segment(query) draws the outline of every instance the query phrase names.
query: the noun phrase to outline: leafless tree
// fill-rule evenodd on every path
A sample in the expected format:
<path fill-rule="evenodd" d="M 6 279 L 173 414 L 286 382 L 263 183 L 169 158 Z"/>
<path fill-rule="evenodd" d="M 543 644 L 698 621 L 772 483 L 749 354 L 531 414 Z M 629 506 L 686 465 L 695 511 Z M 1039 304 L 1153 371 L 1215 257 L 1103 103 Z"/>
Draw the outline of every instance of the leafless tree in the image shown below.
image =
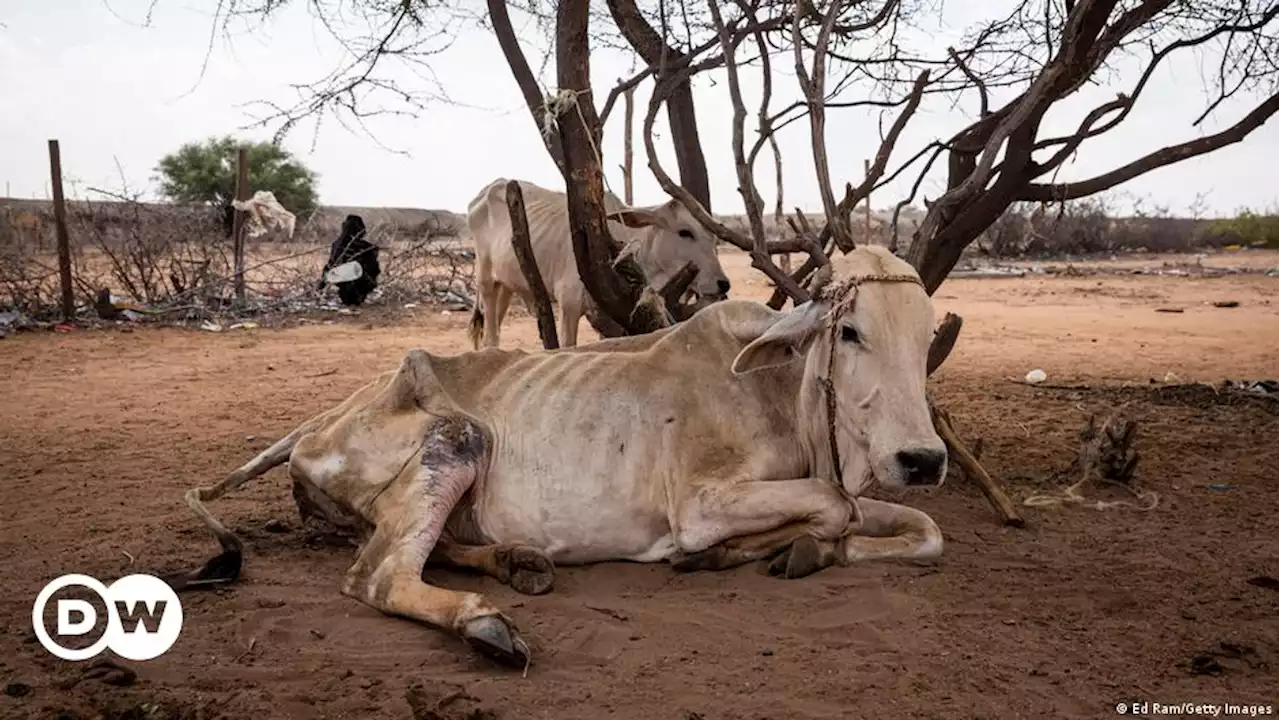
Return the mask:
<path fill-rule="evenodd" d="M 931 292 L 941 284 L 966 247 L 1016 202 L 1060 203 L 1106 191 L 1147 172 L 1239 142 L 1276 113 L 1276 3 L 1267 0 L 1018 0 L 1010 12 L 971 27 L 961 42 L 943 49 L 910 38 L 914 20 L 931 9 L 911 0 L 611 0 L 595 12 L 585 0 L 488 0 L 484 17 L 474 17 L 459 0 L 392 2 L 388 0 L 305 0 L 307 6 L 349 51 L 348 61 L 319 83 L 300 89 L 300 102 L 265 119 L 290 129 L 302 118 L 333 111 L 359 121 L 379 112 L 406 112 L 444 94 L 428 63 L 470 21 L 492 29 L 550 153 L 565 174 L 580 270 L 588 289 L 609 318 L 633 332 L 663 322 L 659 315 L 638 321 L 633 310 L 644 284 L 612 272 L 617 254 L 603 219 L 599 148 L 602 128 L 619 98 L 642 83 L 653 83 L 641 133 L 649 169 L 666 192 L 679 199 L 717 237 L 750 253 L 753 265 L 777 286 L 771 306 L 808 299 L 805 283 L 836 252 L 852 248 L 849 214 L 872 191 L 913 170 L 917 179 L 898 209 L 915 200 L 924 178 L 940 157 L 946 157 L 946 191 L 930 202 L 906 253 Z M 1156 69 L 1172 55 L 1209 49 L 1219 52 L 1201 121 L 1235 96 L 1257 96 L 1258 105 L 1225 130 L 1166 147 L 1091 179 L 1056 183 L 1056 172 L 1093 139 L 1120 126 L 1129 117 Z M 755 181 L 757 159 L 768 145 L 781 178 L 775 133 L 797 121 L 807 122 L 826 222 L 815 228 L 797 211 L 789 239 L 766 239 L 763 200 Z M 738 188 L 747 214 L 746 231 L 732 229 L 711 214 L 698 127 L 690 110 L 692 79 L 703 72 L 723 77 L 734 109 L 731 132 Z M 869 172 L 858 184 L 845 183 L 839 195 L 827 161 L 826 128 L 848 107 L 882 112 L 884 129 Z M 1047 112 L 1097 78 L 1136 57 L 1145 67 L 1132 88 L 1087 113 L 1073 133 L 1048 137 L 1042 125 Z M 926 96 L 977 107 L 976 118 L 955 134 L 903 152 L 896 147 L 904 129 Z M 509 14 L 513 9 L 534 18 L 540 31 L 554 35 L 557 89 L 549 93 L 540 86 L 516 39 Z M 630 49 L 643 64 L 640 72 L 611 89 L 597 111 L 588 73 L 588 51 L 603 46 Z M 652 129 L 665 105 L 680 176 L 678 183 L 660 162 Z M 263 17 L 289 4 L 288 0 L 223 0 L 221 18 Z M 395 60 L 421 71 L 424 86 L 407 90 L 380 78 L 380 64 Z M 773 106 L 785 90 L 775 86 L 773 67 L 793 64 L 798 82 L 794 100 Z M 742 94 L 743 76 L 760 72 L 761 106 L 749 113 Z M 783 252 L 806 252 L 809 258 L 793 272 L 783 272 L 772 259 Z M 368 106 L 376 96 L 394 101 L 390 108 Z M 781 223 L 781 197 L 774 204 L 774 224 Z M 337 22 L 341 8 L 348 8 L 347 24 Z M 556 133 L 543 132 L 554 117 Z"/>

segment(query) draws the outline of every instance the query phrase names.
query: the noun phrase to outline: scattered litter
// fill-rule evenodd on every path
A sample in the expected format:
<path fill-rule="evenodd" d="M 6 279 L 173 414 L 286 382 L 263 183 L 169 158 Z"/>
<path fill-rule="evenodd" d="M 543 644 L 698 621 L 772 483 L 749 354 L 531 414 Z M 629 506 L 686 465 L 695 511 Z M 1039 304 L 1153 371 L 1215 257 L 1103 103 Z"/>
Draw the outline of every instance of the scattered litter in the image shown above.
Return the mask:
<path fill-rule="evenodd" d="M 53 330 L 58 333 L 70 333 L 75 330 L 75 326 L 68 324 L 64 323 L 60 323 L 53 326 Z"/>
<path fill-rule="evenodd" d="M 1215 483 L 1207 485 L 1211 491 L 1218 492 L 1226 492 L 1235 489 L 1233 485 L 1225 483 Z"/>
<path fill-rule="evenodd" d="M 1238 301 L 1230 300 L 1225 301 L 1216 301 L 1212 303 L 1214 307 L 1221 308 L 1232 308 L 1239 307 L 1240 303 Z"/>
<path fill-rule="evenodd" d="M 260 327 L 258 323 L 249 321 L 241 322 L 230 325 L 228 329 L 234 330 L 237 329 L 254 329 Z"/>
<path fill-rule="evenodd" d="M 419 306 L 418 305 L 417 303 L 407 303 L 403 305 L 403 309 L 413 309 Z"/>
<path fill-rule="evenodd" d="M 145 315 L 137 311 L 130 309 L 126 309 L 122 311 L 121 316 L 125 319 L 134 322 L 139 322 L 145 319 Z"/>
<path fill-rule="evenodd" d="M 257 439 L 257 435 L 246 435 L 245 437 L 245 441 L 247 442 L 251 442 Z"/>
<path fill-rule="evenodd" d="M 0 311 L 0 328 L 23 328 L 29 321 L 22 313 L 16 310 Z"/>
<path fill-rule="evenodd" d="M 1163 378 L 1163 382 L 1167 384 L 1176 384 L 1182 382 L 1179 376 L 1172 372 L 1167 372 Z"/>
<path fill-rule="evenodd" d="M 1234 391 L 1251 394 L 1260 395 L 1274 399 L 1280 398 L 1280 383 L 1274 380 L 1238 381 L 1224 380 L 1221 385 L 1222 390 Z"/>
<path fill-rule="evenodd" d="M 1164 313 L 1183 313 L 1184 309 L 1180 308 L 1168 307 L 1163 307 L 1159 308 L 1155 308 L 1155 312 Z"/>
<path fill-rule="evenodd" d="M 1035 369 L 1029 372 L 1028 372 L 1024 379 L 1027 384 L 1039 384 L 1045 382 L 1047 379 L 1047 374 L 1041 369 Z"/>
<path fill-rule="evenodd" d="M 203 330 L 211 332 L 222 332 L 224 327 L 211 321 L 204 321 L 199 327 Z"/>

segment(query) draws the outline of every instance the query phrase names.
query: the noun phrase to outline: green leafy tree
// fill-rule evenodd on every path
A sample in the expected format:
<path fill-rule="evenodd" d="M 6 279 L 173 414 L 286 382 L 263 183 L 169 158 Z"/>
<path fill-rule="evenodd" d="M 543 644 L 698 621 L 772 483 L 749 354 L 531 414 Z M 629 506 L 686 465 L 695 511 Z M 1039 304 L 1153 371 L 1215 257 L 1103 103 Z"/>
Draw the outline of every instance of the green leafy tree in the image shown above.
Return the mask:
<path fill-rule="evenodd" d="M 163 156 L 156 168 L 160 194 L 168 199 L 177 202 L 206 203 L 219 209 L 229 230 L 232 213 L 231 204 L 235 192 L 236 156 L 241 143 L 229 136 L 210 138 L 202 142 L 184 144 L 176 152 Z M 283 148 L 270 142 L 247 143 L 248 180 L 251 193 L 261 190 L 271 191 L 286 209 L 303 219 L 316 209 L 318 198 L 314 187 L 316 175 Z"/>

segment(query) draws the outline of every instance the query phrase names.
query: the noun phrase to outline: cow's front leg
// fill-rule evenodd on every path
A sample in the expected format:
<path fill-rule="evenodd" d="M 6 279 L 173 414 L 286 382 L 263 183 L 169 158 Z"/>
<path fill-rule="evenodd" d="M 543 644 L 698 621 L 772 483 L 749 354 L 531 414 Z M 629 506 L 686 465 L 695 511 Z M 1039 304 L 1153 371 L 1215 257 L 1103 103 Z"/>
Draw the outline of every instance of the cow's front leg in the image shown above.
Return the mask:
<path fill-rule="evenodd" d="M 476 570 L 507 584 L 514 589 L 524 594 L 538 595 L 548 592 L 554 584 L 554 565 L 548 556 L 537 548 L 520 544 L 463 545 L 441 539 L 433 550 L 430 560 L 454 567 Z"/>
<path fill-rule="evenodd" d="M 529 648 L 516 631 L 512 622 L 479 594 L 452 591 L 428 585 L 421 580 L 421 572 L 455 505 L 475 480 L 484 450 L 483 434 L 476 425 L 463 419 L 442 418 L 427 430 L 420 466 L 400 477 L 379 499 L 375 511 L 377 528 L 361 550 L 344 583 L 343 592 L 389 614 L 399 615 L 454 631 L 478 651 L 501 662 L 521 667 L 528 665 Z"/>
<path fill-rule="evenodd" d="M 857 501 L 860 519 L 851 529 L 851 533 L 834 541 L 803 537 L 798 539 L 770 563 L 769 574 L 790 577 L 799 577 L 834 564 L 847 565 L 866 560 L 893 559 L 932 560 L 941 556 L 944 543 L 940 528 L 926 513 L 906 506 L 860 497 Z"/>
<path fill-rule="evenodd" d="M 852 504 L 840 489 L 825 479 L 803 478 L 790 480 L 726 482 L 705 482 L 688 488 L 677 501 L 671 519 L 676 545 L 684 555 L 674 563 L 677 570 L 702 570 L 725 569 L 770 556 L 804 537 L 833 541 L 846 531 L 853 516 Z"/>

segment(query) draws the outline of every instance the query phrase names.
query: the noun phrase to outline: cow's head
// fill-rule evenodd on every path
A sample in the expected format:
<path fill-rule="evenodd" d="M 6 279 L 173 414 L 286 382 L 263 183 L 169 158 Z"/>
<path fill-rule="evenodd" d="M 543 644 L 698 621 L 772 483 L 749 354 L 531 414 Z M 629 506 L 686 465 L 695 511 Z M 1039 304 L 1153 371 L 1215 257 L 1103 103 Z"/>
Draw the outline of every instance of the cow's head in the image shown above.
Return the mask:
<path fill-rule="evenodd" d="M 934 329 L 933 305 L 910 265 L 881 248 L 859 248 L 848 256 L 854 263 L 853 273 L 820 289 L 812 300 L 779 317 L 767 330 L 741 350 L 732 366 L 736 375 L 798 361 L 805 363 L 797 404 L 801 431 L 815 455 L 815 473 L 838 473 L 842 485 L 852 496 L 860 493 L 874 480 L 886 488 L 940 485 L 947 472 L 947 450 L 934 429 L 926 396 L 927 357 Z M 834 392 L 834 434 L 841 468 L 832 472 L 830 450 L 831 422 L 828 401 L 827 381 Z"/>
<path fill-rule="evenodd" d="M 730 289 L 730 283 L 719 261 L 716 251 L 716 238 L 703 227 L 681 202 L 674 199 L 659 206 L 623 208 L 609 214 L 608 218 L 631 228 L 644 231 L 636 249 L 636 258 L 651 285 L 660 289 L 686 264 L 692 262 L 699 271 L 690 289 L 704 302 L 724 299 Z"/>

